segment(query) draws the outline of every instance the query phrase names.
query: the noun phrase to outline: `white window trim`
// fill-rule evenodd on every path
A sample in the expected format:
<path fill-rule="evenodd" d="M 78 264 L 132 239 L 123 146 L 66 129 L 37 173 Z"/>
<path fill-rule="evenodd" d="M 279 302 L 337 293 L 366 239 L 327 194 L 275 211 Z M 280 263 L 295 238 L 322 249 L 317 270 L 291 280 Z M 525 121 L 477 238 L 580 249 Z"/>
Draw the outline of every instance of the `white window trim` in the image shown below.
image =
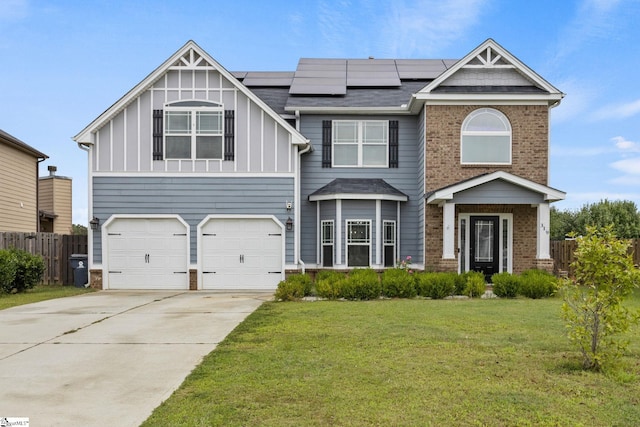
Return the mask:
<path fill-rule="evenodd" d="M 339 168 L 389 168 L 389 120 L 332 120 L 331 141 L 331 151 L 332 167 Z M 353 165 L 339 165 L 335 164 L 335 145 L 355 145 L 357 144 L 357 164 Z M 363 145 L 384 145 L 385 149 L 385 164 L 381 165 L 363 165 Z M 371 144 L 373 143 L 364 144 L 363 138 L 364 132 L 364 123 L 380 123 L 384 125 L 385 131 L 385 143 Z M 357 127 L 356 143 L 335 143 L 336 127 L 336 123 L 355 123 Z"/>
<path fill-rule="evenodd" d="M 383 254 L 384 252 L 384 248 L 388 246 L 393 246 L 393 267 L 396 267 L 396 262 L 398 258 L 397 251 L 397 225 L 395 220 L 383 220 L 382 225 L 382 235 L 381 237 L 383 245 Z M 393 225 L 393 242 L 389 244 L 386 240 L 386 225 Z M 384 267 L 384 255 L 383 257 L 382 263 Z"/>
<path fill-rule="evenodd" d="M 464 257 L 465 265 L 468 271 L 470 264 L 469 254 L 470 234 L 470 218 L 473 216 L 493 216 L 499 218 L 499 242 L 496 243 L 499 245 L 499 272 L 504 271 L 503 257 L 504 259 L 503 240 L 503 223 L 506 218 L 507 222 L 507 248 L 508 252 L 506 271 L 512 274 L 513 270 L 513 214 L 509 213 L 465 213 L 458 216 L 458 248 L 462 247 L 461 228 L 462 219 L 466 220 L 466 228 L 465 236 L 467 249 L 464 253 L 460 250 L 458 262 L 458 269 L 459 273 L 465 273 L 462 271 L 462 257 Z"/>
<path fill-rule="evenodd" d="M 464 120 L 461 127 L 460 142 L 460 161 L 462 165 L 512 165 L 513 147 L 512 128 L 510 122 L 504 113 L 498 110 L 491 108 L 480 108 L 471 112 Z M 463 140 L 465 136 L 509 136 L 509 158 L 508 162 L 468 162 L 463 161 Z M 465 128 L 472 119 L 481 114 L 488 114 L 486 113 L 492 114 L 499 118 L 504 123 L 508 130 L 506 131 L 466 131 Z"/>
<path fill-rule="evenodd" d="M 320 231 L 321 229 L 320 242 L 321 249 L 320 252 L 320 266 L 324 266 L 324 246 L 333 246 L 332 252 L 333 258 L 331 261 L 332 266 L 335 266 L 335 222 L 332 218 L 331 220 L 321 220 L 321 224 Z M 332 229 L 331 241 L 327 243 L 324 238 L 324 228 L 325 224 L 328 225 L 330 224 Z"/>
<path fill-rule="evenodd" d="M 369 246 L 369 255 L 368 266 L 372 265 L 372 225 L 372 221 L 369 219 L 346 219 L 345 222 L 345 241 L 346 257 L 345 262 L 347 265 L 347 267 L 362 267 L 360 266 L 353 266 L 349 265 L 349 246 Z M 364 243 L 351 243 L 350 241 L 349 230 L 350 232 L 349 225 L 352 223 L 367 223 L 368 227 L 368 242 Z"/>
<path fill-rule="evenodd" d="M 224 125 L 225 127 L 224 106 L 215 102 L 203 100 L 181 100 L 164 105 L 163 120 L 163 151 L 165 154 L 165 160 L 180 160 L 184 161 L 207 160 L 223 160 L 225 155 L 225 147 L 224 138 L 225 132 Z M 167 136 L 172 136 L 172 134 L 168 134 L 166 130 L 167 120 L 167 114 L 171 112 L 191 112 L 191 128 L 189 132 L 191 140 L 191 156 L 188 158 L 179 158 L 169 157 L 166 155 L 167 151 L 166 142 Z M 218 158 L 200 158 L 196 157 L 196 152 L 197 148 L 196 139 L 198 135 L 197 130 L 197 112 L 219 112 L 221 116 L 221 125 L 219 134 L 202 134 L 204 135 L 219 136 L 221 139 L 221 156 Z M 175 104 L 189 103 L 189 102 L 199 103 L 203 105 L 184 106 Z"/>

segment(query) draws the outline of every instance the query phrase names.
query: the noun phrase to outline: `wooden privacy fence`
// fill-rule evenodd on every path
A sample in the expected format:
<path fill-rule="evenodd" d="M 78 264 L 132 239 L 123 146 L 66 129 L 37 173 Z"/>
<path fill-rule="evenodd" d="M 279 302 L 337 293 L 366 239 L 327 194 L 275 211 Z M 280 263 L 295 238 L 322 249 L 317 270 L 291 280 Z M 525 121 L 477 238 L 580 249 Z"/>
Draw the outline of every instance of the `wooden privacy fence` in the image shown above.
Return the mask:
<path fill-rule="evenodd" d="M 13 248 L 25 250 L 30 253 L 43 256 L 45 264 L 45 271 L 42 284 L 59 284 L 70 285 L 74 283 L 73 274 L 73 270 L 69 263 L 70 254 L 87 254 L 87 235 L 63 235 L 52 233 L 32 233 L 10 232 L 0 232 L 0 249 L 6 249 Z"/>
<path fill-rule="evenodd" d="M 574 253 L 577 247 L 577 241 L 573 240 L 563 240 L 561 241 L 551 241 L 551 256 L 554 260 L 555 266 L 555 270 L 562 273 L 565 272 L 571 276 L 573 272 L 570 266 L 575 260 Z M 630 252 L 632 252 L 635 265 L 640 265 L 640 239 L 632 239 L 631 242 Z"/>

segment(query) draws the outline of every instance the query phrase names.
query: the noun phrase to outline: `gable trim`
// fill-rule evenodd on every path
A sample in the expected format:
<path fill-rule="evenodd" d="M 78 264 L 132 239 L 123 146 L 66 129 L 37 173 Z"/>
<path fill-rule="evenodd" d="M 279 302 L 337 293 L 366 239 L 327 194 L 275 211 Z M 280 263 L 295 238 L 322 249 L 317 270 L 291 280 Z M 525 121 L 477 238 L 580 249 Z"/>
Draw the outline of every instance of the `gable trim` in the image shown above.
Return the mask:
<path fill-rule="evenodd" d="M 523 63 L 517 58 L 492 39 L 490 38 L 484 42 L 431 82 L 416 95 L 419 100 L 426 96 L 430 97 L 431 92 L 454 74 L 464 67 L 471 66 L 471 62 L 485 51 L 489 50 L 495 53 L 499 59 L 504 59 L 510 63 L 516 70 L 549 93 L 549 95 L 564 96 L 561 92 L 547 81 Z M 497 66 L 490 63 L 485 66 L 498 68 L 499 67 L 504 68 L 504 66 Z"/>
<path fill-rule="evenodd" d="M 564 200 L 566 193 L 534 182 L 503 171 L 497 171 L 472 178 L 432 192 L 426 195 L 426 200 L 427 204 L 439 204 L 453 199 L 455 194 L 462 191 L 488 183 L 488 182 L 500 179 L 512 184 L 543 195 L 545 201 L 551 202 Z"/>
<path fill-rule="evenodd" d="M 174 68 L 177 61 L 184 62 L 183 58 L 188 52 L 193 56 L 194 51 L 200 58 L 193 62 L 195 67 L 202 61 L 206 61 L 225 78 L 233 84 L 235 88 L 241 92 L 257 105 L 293 136 L 291 143 L 295 145 L 307 145 L 311 142 L 301 134 L 274 111 L 264 102 L 234 77 L 232 73 L 228 71 L 192 40 L 190 40 L 181 48 L 146 77 L 76 135 L 72 139 L 78 143 L 92 145 L 93 141 L 92 134 L 114 117 L 135 99 L 148 89 L 163 75 L 169 70 Z"/>

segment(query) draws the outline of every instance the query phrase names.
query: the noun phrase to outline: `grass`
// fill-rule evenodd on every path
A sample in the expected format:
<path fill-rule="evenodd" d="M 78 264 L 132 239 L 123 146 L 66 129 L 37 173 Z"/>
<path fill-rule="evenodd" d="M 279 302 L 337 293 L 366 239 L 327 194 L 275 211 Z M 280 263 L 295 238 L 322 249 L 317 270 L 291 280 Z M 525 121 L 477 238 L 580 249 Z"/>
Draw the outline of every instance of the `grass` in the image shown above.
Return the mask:
<path fill-rule="evenodd" d="M 366 302 L 329 301 L 293 303 L 266 303 L 239 325 L 190 375 L 179 389 L 153 413 L 143 426 L 183 425 L 188 426 L 318 426 L 333 425 L 356 426 L 381 425 L 534 426 L 628 426 L 640 424 L 640 342 L 634 340 L 617 370 L 602 374 L 581 371 L 580 356 L 566 338 L 560 315 L 560 299 L 532 300 L 494 300 L 382 300 Z M 635 308 L 640 308 L 640 295 L 631 302 Z M 637 338 L 638 328 L 631 331 Z"/>
<path fill-rule="evenodd" d="M 93 289 L 78 288 L 71 286 L 47 285 L 40 285 L 24 293 L 14 294 L 8 294 L 0 293 L 0 310 L 16 306 L 38 302 L 51 299 L 72 296 L 94 291 Z"/>

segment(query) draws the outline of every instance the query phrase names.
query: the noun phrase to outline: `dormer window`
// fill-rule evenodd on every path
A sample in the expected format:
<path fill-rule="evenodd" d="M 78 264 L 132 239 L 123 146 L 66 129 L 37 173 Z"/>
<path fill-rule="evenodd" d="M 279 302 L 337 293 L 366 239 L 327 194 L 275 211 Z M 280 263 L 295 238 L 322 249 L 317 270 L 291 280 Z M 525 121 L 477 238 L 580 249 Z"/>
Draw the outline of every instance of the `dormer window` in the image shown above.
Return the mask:
<path fill-rule="evenodd" d="M 223 106 L 214 102 L 202 101 L 182 101 L 169 104 L 165 107 L 164 133 L 165 139 L 165 158 L 170 159 L 223 159 L 224 153 L 223 143 L 224 129 L 224 115 Z"/>
<path fill-rule="evenodd" d="M 511 164 L 511 149 L 512 133 L 511 126 L 507 118 L 504 114 L 497 110 L 489 108 L 481 108 L 470 113 L 463 122 L 461 132 L 461 164 Z"/>

